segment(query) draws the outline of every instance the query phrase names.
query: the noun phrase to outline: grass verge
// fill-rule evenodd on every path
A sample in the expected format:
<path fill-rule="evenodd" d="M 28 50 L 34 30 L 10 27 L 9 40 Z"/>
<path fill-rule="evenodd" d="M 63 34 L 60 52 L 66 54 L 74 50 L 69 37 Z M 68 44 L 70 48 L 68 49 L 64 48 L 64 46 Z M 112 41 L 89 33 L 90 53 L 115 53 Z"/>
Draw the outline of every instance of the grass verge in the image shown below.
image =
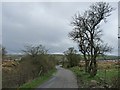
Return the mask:
<path fill-rule="evenodd" d="M 54 70 L 51 70 L 47 73 L 42 76 L 39 77 L 35 79 L 30 82 L 26 83 L 19 87 L 20 90 L 22 89 L 23 90 L 26 88 L 30 89 L 28 90 L 33 90 L 33 88 L 36 88 L 42 84 L 46 81 L 50 79 L 52 77 L 53 73 L 56 73 L 56 69 L 52 69 Z"/>
<path fill-rule="evenodd" d="M 103 70 L 102 68 L 102 70 L 98 70 L 98 72 L 96 76 L 94 77 L 90 77 L 90 75 L 89 74 L 84 72 L 83 68 L 81 68 L 77 66 L 70 69 L 70 70 L 74 72 L 77 77 L 78 85 L 80 88 L 89 88 L 93 86 L 94 87 L 100 88 L 105 86 L 106 84 L 111 86 L 113 83 L 114 82 L 112 82 L 114 78 L 118 76 L 118 70 L 116 69 Z M 95 82 L 90 82 L 93 81 Z"/>

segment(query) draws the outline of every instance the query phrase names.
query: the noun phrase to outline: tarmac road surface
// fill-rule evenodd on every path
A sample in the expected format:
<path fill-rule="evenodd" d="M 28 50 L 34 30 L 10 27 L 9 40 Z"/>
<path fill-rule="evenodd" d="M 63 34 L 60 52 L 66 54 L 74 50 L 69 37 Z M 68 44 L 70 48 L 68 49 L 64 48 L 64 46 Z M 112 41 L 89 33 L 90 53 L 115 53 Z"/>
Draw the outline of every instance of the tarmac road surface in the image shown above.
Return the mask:
<path fill-rule="evenodd" d="M 78 88 L 77 81 L 75 76 L 72 71 L 65 69 L 59 66 L 56 66 L 57 70 L 56 74 L 54 74 L 52 78 L 38 87 L 37 90 L 39 90 L 39 88 Z"/>

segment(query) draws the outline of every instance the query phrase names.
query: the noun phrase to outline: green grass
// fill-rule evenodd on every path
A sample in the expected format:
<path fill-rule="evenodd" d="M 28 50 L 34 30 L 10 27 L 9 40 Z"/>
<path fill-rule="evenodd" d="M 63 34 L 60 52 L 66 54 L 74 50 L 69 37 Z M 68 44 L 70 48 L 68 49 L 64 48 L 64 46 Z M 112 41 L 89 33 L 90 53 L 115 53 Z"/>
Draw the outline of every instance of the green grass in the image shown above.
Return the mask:
<path fill-rule="evenodd" d="M 118 70 L 116 69 L 109 69 L 107 70 L 98 70 L 98 72 L 96 76 L 97 76 L 104 79 L 104 81 L 105 79 L 107 83 L 112 84 L 112 80 L 113 78 L 118 76 Z"/>
<path fill-rule="evenodd" d="M 97 80 L 95 81 L 100 82 L 102 83 L 101 84 L 104 84 L 103 80 L 102 82 L 101 81 L 101 77 L 104 81 L 105 80 L 106 83 L 110 85 L 114 82 L 111 81 L 116 77 L 118 76 L 118 70 L 116 69 L 110 69 L 106 71 L 106 72 L 105 74 L 105 70 L 98 70 L 97 75 L 94 77 L 90 77 L 90 75 L 89 74 L 84 72 L 83 68 L 81 68 L 77 66 L 78 67 L 74 67 L 70 69 L 76 74 L 78 80 L 79 78 L 81 82 L 82 82 L 84 83 L 79 83 L 77 84 L 82 84 L 82 85 L 85 89 L 87 86 L 87 89 L 89 85 L 91 80 Z"/>
<path fill-rule="evenodd" d="M 29 90 L 33 90 L 31 89 L 36 88 L 46 81 L 50 79 L 54 72 L 55 74 L 56 70 L 57 69 L 54 69 L 50 71 L 42 76 L 39 77 L 35 79 L 30 82 L 26 83 L 19 87 L 20 89 L 21 90 L 21 89 L 24 90 L 25 88 L 29 88 Z"/>

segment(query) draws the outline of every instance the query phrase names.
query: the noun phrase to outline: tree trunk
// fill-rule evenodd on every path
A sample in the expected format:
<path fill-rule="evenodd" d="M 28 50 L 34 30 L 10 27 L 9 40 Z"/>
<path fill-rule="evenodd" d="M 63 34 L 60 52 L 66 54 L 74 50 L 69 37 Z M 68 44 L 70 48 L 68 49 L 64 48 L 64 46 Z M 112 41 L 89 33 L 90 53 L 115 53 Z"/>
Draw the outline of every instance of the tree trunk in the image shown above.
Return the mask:
<path fill-rule="evenodd" d="M 93 65 L 92 59 L 89 63 L 88 70 L 89 75 L 90 74 L 92 70 L 92 65 L 93 67 L 92 63 Z"/>
<path fill-rule="evenodd" d="M 87 60 L 85 60 L 85 72 L 89 72 L 88 71 L 87 65 L 88 67 L 87 63 Z"/>
<path fill-rule="evenodd" d="M 88 65 L 89 63 L 85 55 L 84 54 L 85 62 L 85 71 L 87 74 L 88 70 Z"/>
<path fill-rule="evenodd" d="M 94 77 L 97 73 L 97 66 L 96 59 L 94 59 L 94 69 L 93 71 Z"/>
<path fill-rule="evenodd" d="M 93 61 L 91 61 L 89 67 L 88 71 L 91 77 L 94 77 L 97 73 L 97 66 L 96 59 L 93 59 Z"/>

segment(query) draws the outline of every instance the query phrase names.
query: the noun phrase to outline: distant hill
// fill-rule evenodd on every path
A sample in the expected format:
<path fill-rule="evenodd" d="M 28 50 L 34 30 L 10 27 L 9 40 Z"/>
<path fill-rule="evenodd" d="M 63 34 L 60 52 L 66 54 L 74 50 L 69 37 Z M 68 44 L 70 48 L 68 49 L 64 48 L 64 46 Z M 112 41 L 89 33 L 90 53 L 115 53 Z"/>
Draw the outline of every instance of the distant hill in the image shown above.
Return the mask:
<path fill-rule="evenodd" d="M 101 56 L 97 57 L 97 60 L 111 60 L 118 59 L 118 56 L 107 55 L 103 57 L 104 56 Z M 54 56 L 56 60 L 62 60 L 64 56 L 63 54 L 48 54 Z M 15 54 L 16 55 L 12 54 L 8 54 L 10 55 L 7 55 L 7 57 L 11 57 L 11 59 L 18 59 L 22 57 L 23 57 L 23 55 L 19 55 Z M 80 54 L 81 59 L 83 60 L 84 59 L 82 54 L 81 56 Z"/>
<path fill-rule="evenodd" d="M 13 54 L 9 54 L 8 53 L 7 58 L 14 59 L 12 60 L 18 59 L 24 56 L 22 55 Z"/>
<path fill-rule="evenodd" d="M 103 57 L 101 56 L 100 56 L 96 59 L 101 60 L 113 60 L 118 59 L 118 56 L 107 55 Z"/>

